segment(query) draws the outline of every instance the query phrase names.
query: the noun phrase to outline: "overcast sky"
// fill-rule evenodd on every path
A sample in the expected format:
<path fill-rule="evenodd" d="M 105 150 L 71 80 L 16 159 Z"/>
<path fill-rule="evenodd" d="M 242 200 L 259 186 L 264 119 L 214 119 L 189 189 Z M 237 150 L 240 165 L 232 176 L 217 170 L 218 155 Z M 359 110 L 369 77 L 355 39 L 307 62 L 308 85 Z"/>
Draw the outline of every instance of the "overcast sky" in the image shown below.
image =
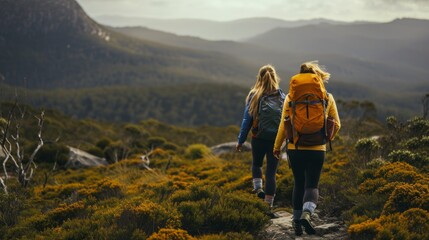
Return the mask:
<path fill-rule="evenodd" d="M 408 17 L 429 19 L 429 0 L 77 0 L 89 15 L 93 17 L 104 15 L 114 15 L 138 17 L 165 18 L 194 18 L 224 21 L 252 17 L 270 17 L 291 20 L 321 18 L 346 21 L 363 20 L 384 22 L 397 18 Z"/>

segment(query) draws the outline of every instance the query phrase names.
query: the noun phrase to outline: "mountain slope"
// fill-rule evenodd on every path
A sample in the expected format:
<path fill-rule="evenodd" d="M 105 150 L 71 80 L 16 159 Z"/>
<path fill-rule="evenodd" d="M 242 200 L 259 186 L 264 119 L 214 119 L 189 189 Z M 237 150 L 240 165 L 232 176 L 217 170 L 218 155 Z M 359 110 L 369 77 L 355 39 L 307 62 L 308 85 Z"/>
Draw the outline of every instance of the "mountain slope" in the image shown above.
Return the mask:
<path fill-rule="evenodd" d="M 94 18 L 99 22 L 111 26 L 119 27 L 140 26 L 181 35 L 198 37 L 210 40 L 234 40 L 236 41 L 246 39 L 265 32 L 278 27 L 295 27 L 313 24 L 327 23 L 336 24 L 346 24 L 345 22 L 341 22 L 324 19 L 318 19 L 290 21 L 272 18 L 249 18 L 230 21 L 217 21 L 197 19 L 167 19 L 145 18 L 114 16 L 103 15 Z"/>
<path fill-rule="evenodd" d="M 99 25 L 89 18 L 78 4 L 73 0 L 5 0 L 0 3 L 0 57 L 0 74 L 3 75 L 7 84 L 32 88 L 85 87 L 105 85 L 157 85 L 169 83 L 228 82 L 245 83 L 252 77 L 251 67 L 237 60 L 225 55 L 216 53 L 202 53 L 195 51 L 175 48 L 150 42 L 132 39 L 117 33 L 112 32 Z"/>
<path fill-rule="evenodd" d="M 249 43 L 257 44 L 279 50 L 300 52 L 310 54 L 335 54 L 387 65 L 394 67 L 396 76 L 402 72 L 413 75 L 406 80 L 415 83 L 423 83 L 427 81 L 425 76 L 428 74 L 426 61 L 429 55 L 429 48 L 426 47 L 429 43 L 429 20 L 407 19 L 399 19 L 388 23 L 367 23 L 351 25 L 336 25 L 326 24 L 307 26 L 292 29 L 278 28 L 265 33 L 248 40 Z"/>
<path fill-rule="evenodd" d="M 428 74 L 426 69 L 419 69 L 403 61 L 394 65 L 388 62 L 380 62 L 374 59 L 354 58 L 336 51 L 313 52 L 303 49 L 299 51 L 292 49 L 280 49 L 272 48 L 268 45 L 260 45 L 256 43 L 227 41 L 210 41 L 195 37 L 182 36 L 141 27 L 123 27 L 121 28 L 109 28 L 115 31 L 137 38 L 179 47 L 193 49 L 201 51 L 213 51 L 225 53 L 244 60 L 255 65 L 255 69 L 263 64 L 270 63 L 275 65 L 282 79 L 281 86 L 287 90 L 289 77 L 297 72 L 299 64 L 305 61 L 317 59 L 327 67 L 332 76 L 331 84 L 329 84 L 330 91 L 339 99 L 347 99 L 366 100 L 374 102 L 379 110 L 380 116 L 386 116 L 392 114 L 408 117 L 420 113 L 420 97 L 429 90 L 429 86 L 425 78 Z M 400 36 L 404 44 L 413 45 L 409 41 L 415 34 L 411 36 Z M 401 26 L 411 32 L 416 32 L 412 21 L 410 26 Z M 389 36 L 385 38 L 395 38 L 394 34 Z M 382 33 L 387 31 L 380 28 Z"/>
<path fill-rule="evenodd" d="M 362 85 L 370 87 L 374 86 L 383 86 L 385 90 L 395 90 L 405 88 L 410 91 L 414 91 L 417 85 L 404 86 L 403 82 L 403 78 L 422 79 L 421 70 L 417 71 L 412 67 L 402 64 L 391 65 L 380 62 L 360 59 L 351 57 L 347 55 L 341 55 L 337 52 L 323 52 L 295 51 L 295 49 L 274 49 L 267 45 L 260 45 L 254 43 L 227 41 L 210 41 L 195 37 L 182 36 L 141 27 L 123 27 L 110 29 L 139 39 L 143 39 L 174 46 L 198 50 L 213 51 L 225 53 L 249 62 L 255 64 L 255 68 L 264 64 L 270 63 L 275 65 L 285 81 L 286 87 L 288 77 L 296 73 L 298 67 L 302 62 L 315 59 L 320 60 L 322 64 L 326 65 L 333 76 L 334 81 L 338 81 Z"/>

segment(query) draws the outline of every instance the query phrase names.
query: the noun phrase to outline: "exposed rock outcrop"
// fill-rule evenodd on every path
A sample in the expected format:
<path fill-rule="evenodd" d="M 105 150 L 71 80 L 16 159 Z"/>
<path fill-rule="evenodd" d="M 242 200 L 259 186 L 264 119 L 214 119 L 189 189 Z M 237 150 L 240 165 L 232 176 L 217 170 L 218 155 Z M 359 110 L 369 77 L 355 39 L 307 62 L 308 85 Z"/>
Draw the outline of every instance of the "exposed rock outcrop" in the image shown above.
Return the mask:
<path fill-rule="evenodd" d="M 236 142 L 227 142 L 229 143 L 224 143 L 211 147 L 211 150 L 214 155 L 218 155 L 226 153 L 230 153 L 236 151 Z M 251 146 L 248 142 L 244 143 L 242 147 L 242 151 L 251 151 Z"/>
<path fill-rule="evenodd" d="M 279 211 L 274 214 L 279 217 L 271 220 L 270 221 L 269 226 L 258 235 L 258 239 L 265 240 L 275 240 L 310 239 L 348 239 L 347 228 L 344 222 L 333 219 L 322 219 L 318 217 L 317 213 L 313 215 L 313 222 L 316 226 L 317 235 L 308 235 L 304 232 L 302 236 L 296 236 L 292 227 L 292 216 L 289 212 L 283 211 Z"/>
<path fill-rule="evenodd" d="M 71 147 L 69 147 L 70 151 L 69 155 L 69 159 L 65 165 L 66 168 L 79 168 L 94 167 L 108 165 L 108 163 L 105 158 L 101 158 L 90 154 L 79 149 Z"/>

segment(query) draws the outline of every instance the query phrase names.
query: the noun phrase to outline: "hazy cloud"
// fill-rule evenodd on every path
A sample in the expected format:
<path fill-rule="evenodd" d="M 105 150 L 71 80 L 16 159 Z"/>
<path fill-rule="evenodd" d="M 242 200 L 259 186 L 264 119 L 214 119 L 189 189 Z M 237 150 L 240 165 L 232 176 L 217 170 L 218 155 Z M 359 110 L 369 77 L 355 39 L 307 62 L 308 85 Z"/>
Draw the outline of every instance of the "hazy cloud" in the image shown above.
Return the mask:
<path fill-rule="evenodd" d="M 421 4 L 429 4 L 429 1 L 427 0 L 372 0 L 375 1 L 382 2 L 390 4 Z"/>
<path fill-rule="evenodd" d="M 329 0 L 314 0 L 310 1 L 306 0 L 270 0 L 260 1 L 238 0 L 77 0 L 91 16 L 108 15 L 136 16 L 143 17 L 166 18 L 197 18 L 217 20 L 230 20 L 249 17 L 271 17 L 292 20 L 301 19 L 324 18 L 347 21 L 360 20 L 383 21 L 388 21 L 400 17 L 406 17 L 429 18 L 429 0 Z"/>

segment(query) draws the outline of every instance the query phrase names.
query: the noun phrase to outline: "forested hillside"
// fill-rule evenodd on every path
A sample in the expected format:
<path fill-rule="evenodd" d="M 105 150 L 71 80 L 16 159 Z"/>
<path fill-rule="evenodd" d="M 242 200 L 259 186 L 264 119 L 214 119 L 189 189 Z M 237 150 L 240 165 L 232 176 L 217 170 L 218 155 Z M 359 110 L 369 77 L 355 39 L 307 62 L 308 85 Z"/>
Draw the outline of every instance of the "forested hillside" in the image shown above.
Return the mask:
<path fill-rule="evenodd" d="M 130 122 L 137 123 L 152 118 L 171 124 L 186 126 L 200 126 L 204 125 L 219 126 L 237 125 L 241 124 L 245 101 L 244 101 L 249 89 L 231 84 L 197 84 L 185 85 L 179 86 L 139 87 L 106 87 L 75 89 L 60 89 L 55 91 L 41 90 L 35 90 L 29 91 L 25 89 L 2 86 L 0 99 L 13 100 L 17 94 L 19 100 L 39 107 L 59 109 L 68 115 L 83 119 L 87 118 L 101 120 L 108 122 Z M 413 97 L 405 94 L 396 100 L 393 95 L 382 95 L 377 91 L 373 91 L 353 85 L 335 83 L 327 85 L 328 91 L 334 94 L 342 118 L 359 118 L 365 115 L 379 120 L 381 116 L 395 114 L 401 119 L 408 115 L 413 116 L 413 109 L 421 109 L 421 102 L 413 103 Z M 370 96 L 377 97 L 385 104 L 381 106 L 368 100 Z M 361 97 L 365 92 L 368 98 Z"/>
<path fill-rule="evenodd" d="M 17 89 L 5 86 L 3 88 L 3 95 L 0 99 L 14 99 L 15 93 L 18 93 L 18 99 L 36 106 L 47 108 L 60 109 L 64 113 L 81 119 L 88 118 L 101 120 L 109 122 L 131 122 L 135 123 L 152 118 L 166 123 L 189 126 L 211 125 L 216 126 L 238 125 L 241 120 L 248 89 L 231 84 L 183 84 L 181 85 L 169 85 L 153 87 L 128 87 L 124 86 L 77 89 L 61 89 L 53 91 L 45 90 L 29 91 L 25 89 Z"/>

